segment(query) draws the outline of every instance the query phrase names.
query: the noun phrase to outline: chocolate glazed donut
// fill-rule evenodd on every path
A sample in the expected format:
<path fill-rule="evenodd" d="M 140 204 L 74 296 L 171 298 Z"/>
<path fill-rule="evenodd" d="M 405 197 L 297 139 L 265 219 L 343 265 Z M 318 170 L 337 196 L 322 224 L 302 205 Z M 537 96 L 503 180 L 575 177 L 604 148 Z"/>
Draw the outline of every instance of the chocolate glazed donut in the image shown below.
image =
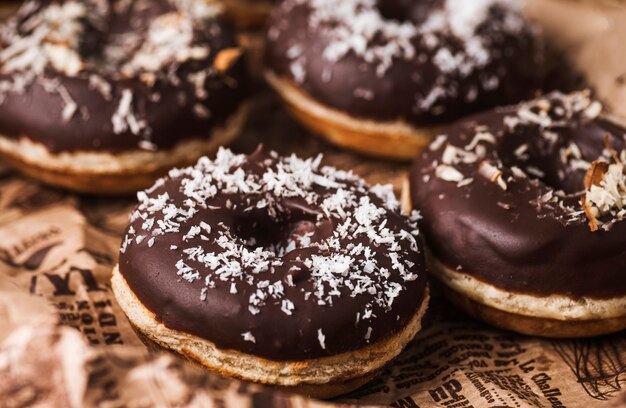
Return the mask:
<path fill-rule="evenodd" d="M 244 62 L 232 30 L 218 21 L 219 7 L 197 0 L 69 1 L 27 1 L 14 17 L 2 26 L 0 62 L 0 152 L 9 162 L 29 175 L 45 182 L 79 191 L 106 194 L 133 192 L 146 187 L 173 166 L 190 164 L 203 154 L 213 152 L 236 135 L 243 118 L 247 84 Z"/>
<path fill-rule="evenodd" d="M 271 15 L 267 31 L 267 80 L 278 92 L 297 119 L 328 140 L 338 145 L 375 156 L 409 160 L 439 132 L 443 124 L 472 112 L 499 105 L 517 102 L 533 95 L 534 90 L 541 86 L 544 75 L 544 46 L 532 27 L 525 21 L 514 2 L 503 0 L 472 1 L 456 0 L 411 1 L 407 0 L 285 0 Z"/>
<path fill-rule="evenodd" d="M 354 174 L 320 166 L 320 158 L 303 160 L 294 156 L 285 158 L 259 150 L 250 156 L 236 155 L 221 149 L 214 161 L 203 157 L 195 167 L 174 171 L 139 196 L 140 204 L 133 214 L 120 253 L 119 269 L 115 269 L 112 282 L 115 295 L 132 324 L 146 338 L 223 374 L 322 397 L 341 394 L 366 382 L 379 369 L 396 356 L 418 331 L 428 298 L 423 247 L 417 232 L 417 213 L 404 217 L 390 186 L 368 186 Z"/>
<path fill-rule="evenodd" d="M 566 95 L 555 93 L 518 106 L 498 109 L 474 116 L 458 123 L 445 135 L 439 137 L 415 159 L 410 175 L 410 194 L 412 205 L 423 212 L 421 224 L 428 245 L 433 274 L 442 282 L 452 300 L 473 315 L 495 325 L 523 333 L 555 337 L 591 336 L 626 329 L 626 223 L 621 221 L 625 214 L 626 189 L 623 167 L 626 157 L 626 129 L 601 114 L 601 104 L 592 101 L 585 92 Z"/>

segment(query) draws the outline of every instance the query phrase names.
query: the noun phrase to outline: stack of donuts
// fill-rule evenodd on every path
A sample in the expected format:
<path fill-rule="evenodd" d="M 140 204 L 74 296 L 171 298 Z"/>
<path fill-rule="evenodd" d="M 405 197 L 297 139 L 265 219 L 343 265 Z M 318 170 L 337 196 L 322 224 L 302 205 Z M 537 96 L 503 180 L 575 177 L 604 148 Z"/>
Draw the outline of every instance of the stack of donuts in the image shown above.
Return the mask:
<path fill-rule="evenodd" d="M 140 192 L 120 247 L 119 263 L 112 272 L 112 290 L 138 336 L 150 347 L 168 350 L 220 374 L 318 397 L 332 397 L 364 385 L 397 356 L 420 331 L 432 285 L 470 315 L 495 326 L 525 334 L 552 337 L 584 337 L 626 329 L 626 279 L 621 268 L 626 266 L 626 173 L 626 128 L 606 113 L 590 92 L 548 92 L 546 41 L 513 0 L 282 0 L 29 0 L 0 28 L 0 155 L 5 162 L 41 182 L 79 192 L 109 195 Z M 323 157 L 282 156 L 259 145 L 257 151 L 238 154 L 224 147 L 239 134 L 255 90 L 234 25 L 248 29 L 264 24 L 264 80 L 296 121 L 331 144 L 383 160 L 412 161 L 400 201 L 390 185 L 371 185 L 350 171 L 322 165 Z"/>

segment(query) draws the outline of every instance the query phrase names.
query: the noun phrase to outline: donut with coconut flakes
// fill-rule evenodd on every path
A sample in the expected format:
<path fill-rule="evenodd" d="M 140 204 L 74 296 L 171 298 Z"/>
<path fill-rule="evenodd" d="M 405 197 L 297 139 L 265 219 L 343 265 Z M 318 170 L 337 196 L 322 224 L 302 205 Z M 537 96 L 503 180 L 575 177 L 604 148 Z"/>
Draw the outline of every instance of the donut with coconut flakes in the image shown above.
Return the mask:
<path fill-rule="evenodd" d="M 528 98 L 541 85 L 544 74 L 544 48 L 534 29 L 524 20 L 515 2 L 504 0 L 431 0 L 427 1 L 383 0 L 285 0 L 270 17 L 267 33 L 267 78 L 297 119 L 332 143 L 374 156 L 410 160 L 439 132 L 443 124 L 475 111 Z"/>
<path fill-rule="evenodd" d="M 585 92 L 568 94 L 553 93 L 529 102 L 480 114 L 459 122 L 445 135 L 439 137 L 415 159 L 410 175 L 410 195 L 412 206 L 419 209 L 424 217 L 421 224 L 430 256 L 431 271 L 442 283 L 451 299 L 473 315 L 495 325 L 527 334 L 555 337 L 583 337 L 613 332 L 626 328 L 626 280 L 623 275 L 626 264 L 626 224 L 622 220 L 626 214 L 626 177 L 623 172 L 626 161 L 626 128 L 602 114 L 602 106 Z"/>
<path fill-rule="evenodd" d="M 47 183 L 83 192 L 108 194 L 134 192 L 151 184 L 173 166 L 193 164 L 202 154 L 210 153 L 236 136 L 244 114 L 244 101 L 247 91 L 244 61 L 232 30 L 217 20 L 220 8 L 200 0 L 67 1 L 27 1 L 16 15 L 2 26 L 0 58 L 0 154 L 10 163 L 28 175 Z"/>
<path fill-rule="evenodd" d="M 139 193 L 139 207 L 134 211 L 121 248 L 120 259 L 112 279 L 114 293 L 130 322 L 148 341 L 181 354 L 223 374 L 320 397 L 342 394 L 363 384 L 403 349 L 419 330 L 428 299 L 424 254 L 417 230 L 417 212 L 404 216 L 390 186 L 369 186 L 354 174 L 319 165 L 321 157 L 304 160 L 258 150 L 248 157 L 220 149 L 215 160 L 203 158 L 193 167 L 172 171 L 145 193 Z"/>

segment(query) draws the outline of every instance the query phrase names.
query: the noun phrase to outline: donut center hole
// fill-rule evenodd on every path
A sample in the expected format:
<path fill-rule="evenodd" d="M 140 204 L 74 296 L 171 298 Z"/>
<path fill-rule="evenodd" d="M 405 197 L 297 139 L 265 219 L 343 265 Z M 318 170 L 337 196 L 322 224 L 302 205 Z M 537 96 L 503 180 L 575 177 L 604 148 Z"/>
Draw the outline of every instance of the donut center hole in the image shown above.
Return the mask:
<path fill-rule="evenodd" d="M 562 162 L 560 155 L 562 149 L 567 148 L 566 145 L 557 144 L 550 147 L 550 141 L 539 138 L 530 139 L 515 135 L 509 138 L 500 148 L 498 153 L 505 167 L 516 167 L 524 171 L 530 179 L 535 179 L 555 190 L 560 190 L 569 195 L 579 194 L 584 188 L 584 179 L 585 171 L 573 171 L 568 164 Z"/>
<path fill-rule="evenodd" d="M 316 232 L 316 225 L 312 222 L 308 220 L 300 220 L 280 223 L 269 220 L 253 220 L 244 218 L 239 220 L 236 229 L 238 235 L 249 249 L 254 250 L 260 248 L 265 251 L 270 251 L 274 252 L 280 256 L 295 249 L 308 246 Z"/>
<path fill-rule="evenodd" d="M 389 20 L 401 23 L 410 22 L 415 24 L 419 24 L 426 20 L 432 11 L 433 7 L 439 0 L 378 0 L 376 7 L 381 15 L 385 20 Z"/>

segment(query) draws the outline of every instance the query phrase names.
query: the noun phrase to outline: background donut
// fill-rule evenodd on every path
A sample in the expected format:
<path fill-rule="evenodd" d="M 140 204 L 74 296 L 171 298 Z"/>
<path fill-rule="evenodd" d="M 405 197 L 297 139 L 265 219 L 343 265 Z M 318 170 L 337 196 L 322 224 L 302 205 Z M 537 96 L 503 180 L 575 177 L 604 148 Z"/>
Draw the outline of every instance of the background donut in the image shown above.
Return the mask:
<path fill-rule="evenodd" d="M 132 192 L 148 186 L 171 167 L 192 163 L 203 154 L 209 154 L 236 136 L 245 112 L 244 101 L 248 87 L 242 53 L 230 28 L 218 21 L 219 7 L 200 0 L 119 1 L 109 2 L 68 0 L 47 2 L 31 1 L 25 3 L 17 15 L 3 25 L 0 58 L 0 152 L 8 162 L 25 173 L 44 182 L 84 192 L 109 194 Z"/>
<path fill-rule="evenodd" d="M 497 0 L 476 2 L 449 0 L 418 2 L 398 0 L 379 2 L 375 0 L 350 0 L 339 2 L 328 0 L 286 0 L 274 11 L 268 23 L 266 60 L 268 66 L 267 79 L 283 99 L 296 118 L 332 143 L 374 156 L 409 160 L 414 156 L 446 122 L 485 108 L 518 101 L 531 96 L 543 83 L 545 64 L 544 45 L 532 27 L 524 20 L 515 2 Z"/>
<path fill-rule="evenodd" d="M 410 177 L 411 202 L 424 215 L 421 224 L 430 252 L 431 270 L 447 290 L 451 299 L 473 315 L 497 326 L 528 334 L 555 337 L 583 337 L 613 332 L 626 328 L 626 281 L 622 278 L 625 263 L 626 224 L 620 221 L 626 212 L 621 201 L 626 195 L 622 161 L 626 154 L 625 128 L 601 115 L 601 104 L 590 99 L 588 93 L 561 94 L 554 93 L 534 101 L 477 115 L 457 123 L 447 134 L 436 139 L 414 162 Z M 595 181 L 589 185 L 591 172 Z"/>

